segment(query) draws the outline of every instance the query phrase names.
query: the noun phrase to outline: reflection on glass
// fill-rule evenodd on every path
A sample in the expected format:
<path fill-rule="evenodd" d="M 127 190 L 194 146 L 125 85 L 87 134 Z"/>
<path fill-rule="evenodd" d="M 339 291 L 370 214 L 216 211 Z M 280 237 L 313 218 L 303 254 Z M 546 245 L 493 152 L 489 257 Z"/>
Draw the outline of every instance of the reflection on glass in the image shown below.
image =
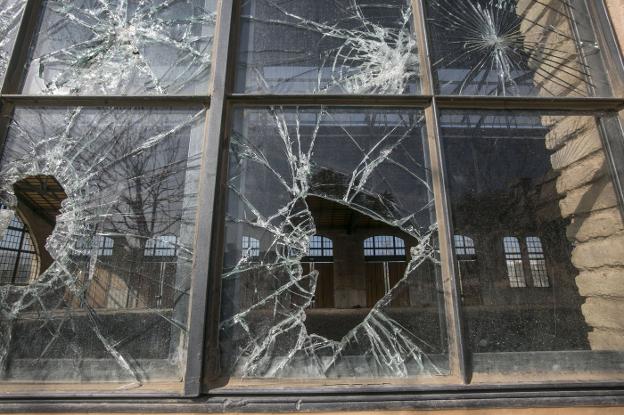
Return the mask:
<path fill-rule="evenodd" d="M 426 0 L 431 41 L 434 82 L 437 93 L 455 95 L 542 96 L 574 96 L 611 95 L 608 84 L 603 76 L 607 73 L 599 55 L 600 49 L 595 38 L 584 1 L 576 1 L 573 6 L 566 0 Z"/>
<path fill-rule="evenodd" d="M 151 382 L 180 381 L 184 367 L 185 333 L 195 211 L 195 200 L 201 141 L 203 109 L 17 108 L 11 124 L 0 169 L 0 199 L 7 209 L 28 224 L 32 242 L 23 251 L 38 252 L 42 268 L 22 286 L 18 280 L 2 286 L 0 302 L 0 377 L 6 381 L 93 382 L 123 382 L 138 388 Z M 9 225 L 8 232 L 17 226 Z"/>
<path fill-rule="evenodd" d="M 0 0 L 0 86 L 1 86 L 5 76 L 11 53 L 23 11 L 26 4 L 26 0 Z"/>
<path fill-rule="evenodd" d="M 221 351 L 225 376 L 323 378 L 432 376 L 448 372 L 443 304 L 439 297 L 435 215 L 426 164 L 422 112 L 409 110 L 317 108 L 286 108 L 236 109 L 231 140 L 222 295 Z M 249 234 L 259 241 L 259 257 L 248 255 L 252 245 L 239 242 Z M 369 260 L 364 253 L 368 243 L 376 256 Z"/>
<path fill-rule="evenodd" d="M 419 89 L 419 65 L 417 53 L 417 44 L 412 28 L 412 12 L 409 0 L 374 1 L 352 0 L 284 1 L 280 0 L 244 0 L 241 9 L 241 32 L 239 48 L 236 84 L 236 92 L 259 93 L 322 93 L 345 94 L 393 94 L 416 93 Z"/>
<path fill-rule="evenodd" d="M 453 222 L 457 235 L 469 235 L 478 249 L 475 256 L 457 251 L 463 306 L 476 373 L 522 372 L 529 375 L 542 372 L 578 378 L 588 371 L 610 372 L 615 376 L 624 368 L 624 294 L 618 284 L 624 280 L 622 221 L 595 117 L 566 113 L 542 114 L 534 112 L 478 111 L 448 111 L 441 113 L 441 132 L 449 181 Z M 463 249 L 461 238 L 455 237 L 455 250 Z"/>
<path fill-rule="evenodd" d="M 24 92 L 36 94 L 184 94 L 203 93 L 207 91 L 211 63 L 212 39 L 216 19 L 215 12 L 215 0 L 157 0 L 148 2 L 133 0 L 46 0 L 27 75 Z"/>

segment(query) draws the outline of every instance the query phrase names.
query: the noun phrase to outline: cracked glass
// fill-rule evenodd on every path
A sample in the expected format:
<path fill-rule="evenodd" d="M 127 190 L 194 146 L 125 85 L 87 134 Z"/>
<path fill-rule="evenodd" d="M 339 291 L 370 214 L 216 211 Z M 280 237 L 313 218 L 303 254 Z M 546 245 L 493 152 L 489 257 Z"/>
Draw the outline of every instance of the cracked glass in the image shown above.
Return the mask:
<path fill-rule="evenodd" d="M 417 42 L 413 29 L 413 18 L 410 0 L 373 1 L 367 0 L 321 0 L 317 1 L 269 0 L 244 0 L 241 6 L 241 22 L 235 90 L 239 92 L 255 93 L 374 94 L 412 94 L 420 92 L 419 80 L 420 66 L 418 57 Z"/>
<path fill-rule="evenodd" d="M 4 79 L 13 46 L 23 11 L 26 4 L 26 0 L 0 0 L 0 87 Z"/>
<path fill-rule="evenodd" d="M 473 353 L 474 381 L 479 382 L 485 374 L 513 373 L 517 381 L 533 379 L 621 379 L 624 367 L 624 344 L 622 312 L 624 305 L 623 233 L 624 226 L 599 129 L 599 122 L 611 122 L 588 114 L 523 112 L 519 111 L 460 111 L 442 110 L 440 119 L 441 135 L 448 171 L 452 217 L 455 235 L 455 246 L 468 346 Z M 470 241 L 470 251 L 464 248 L 466 239 Z M 622 136 L 616 128 L 608 132 Z"/>
<path fill-rule="evenodd" d="M 611 92 L 605 76 L 607 72 L 600 57 L 601 50 L 595 38 L 584 1 L 561 0 L 426 0 L 428 16 L 427 21 L 431 42 L 432 66 L 436 93 L 448 95 L 541 96 L 610 96 Z"/>
<path fill-rule="evenodd" d="M 213 33 L 216 21 L 215 0 L 166 0 L 150 1 L 128 0 L 46 0 L 40 25 L 31 53 L 31 58 L 23 92 L 34 94 L 76 94 L 89 95 L 112 94 L 152 94 L 156 95 L 193 94 L 207 94 L 210 73 Z"/>
<path fill-rule="evenodd" d="M 315 107 L 273 107 L 265 108 L 237 108 L 233 114 L 233 127 L 230 137 L 229 166 L 222 285 L 222 315 L 220 335 L 223 375 L 234 381 L 244 378 L 380 378 L 431 377 L 448 374 L 448 354 L 436 235 L 437 230 L 428 163 L 423 112 L 418 110 Z"/>
<path fill-rule="evenodd" d="M 104 108 L 56 108 L 18 108 L 12 119 L 0 168 L 1 230 L 6 241 L 17 216 L 27 225 L 31 242 L 28 249 L 36 255 L 41 270 L 17 282 L 3 281 L 0 287 L 0 379 L 6 382 L 0 388 L 9 390 L 14 382 L 94 383 L 106 388 L 141 391 L 153 384 L 167 384 L 163 388 L 181 388 L 185 364 L 187 315 L 202 128 L 205 111 L 201 108 L 178 109 Z"/>

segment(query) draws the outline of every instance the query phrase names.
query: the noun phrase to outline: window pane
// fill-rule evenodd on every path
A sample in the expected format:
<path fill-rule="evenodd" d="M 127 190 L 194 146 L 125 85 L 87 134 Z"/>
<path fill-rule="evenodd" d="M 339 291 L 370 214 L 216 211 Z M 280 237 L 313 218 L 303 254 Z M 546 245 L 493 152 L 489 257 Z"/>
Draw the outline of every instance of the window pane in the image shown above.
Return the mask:
<path fill-rule="evenodd" d="M 578 379 L 589 377 L 588 371 L 603 376 L 622 377 L 624 363 L 624 293 L 621 287 L 624 280 L 624 245 L 622 221 L 595 117 L 565 113 L 541 114 L 536 112 L 476 111 L 449 111 L 442 111 L 441 120 L 442 136 L 450 187 L 453 223 L 457 234 L 470 234 L 479 250 L 469 267 L 458 257 L 462 287 L 471 287 L 463 291 L 463 312 L 467 323 L 477 382 L 480 373 L 521 372 L 530 377 L 538 372 L 549 372 L 556 376 Z"/>
<path fill-rule="evenodd" d="M 422 112 L 414 110 L 327 108 L 251 108 L 235 110 L 231 137 L 222 298 L 221 348 L 224 376 L 317 378 L 434 376 L 448 373 L 443 301 L 439 296 L 439 269 L 436 263 L 435 221 L 426 155 Z M 383 264 L 367 261 L 364 256 L 365 240 L 380 233 L 381 238 L 402 252 L 402 258 Z M 250 261 L 240 242 L 243 235 L 253 235 L 259 242 L 260 258 Z M 308 247 L 319 250 L 328 244 L 316 234 L 321 233 L 329 241 L 332 257 L 312 258 L 308 256 Z"/>
<path fill-rule="evenodd" d="M 206 93 L 210 71 L 213 29 L 216 21 L 215 10 L 216 0 L 163 0 L 149 1 L 127 0 L 47 0 L 44 4 L 43 14 L 35 43 L 24 89 L 25 93 L 58 94 L 184 94 Z"/>
<path fill-rule="evenodd" d="M 1 378 L 10 382 L 0 387 L 9 387 L 11 382 L 105 382 L 115 389 L 124 384 L 132 385 L 135 391 L 150 390 L 152 384 L 167 382 L 157 388 L 180 389 L 184 369 L 185 333 L 193 242 L 196 192 L 204 114 L 202 109 L 17 108 L 11 125 L 0 170 L 0 194 L 4 204 L 20 211 L 32 226 L 32 244 L 42 255 L 42 272 L 26 285 L 3 285 L 0 357 L 6 363 L 0 367 Z"/>
<path fill-rule="evenodd" d="M 606 77 L 607 72 L 600 57 L 600 49 L 595 37 L 584 0 L 426 0 L 428 11 L 428 23 L 431 39 L 432 59 L 436 92 L 441 94 L 460 95 L 539 96 L 610 96 L 611 92 Z"/>
<path fill-rule="evenodd" d="M 409 0 L 396 0 L 373 2 L 362 0 L 321 0 L 315 1 L 247 0 L 242 3 L 240 40 L 238 56 L 236 91 L 252 93 L 321 93 L 344 94 L 394 94 L 415 93 L 419 92 L 419 65 L 417 53 L 417 43 L 412 28 L 412 12 Z"/>
<path fill-rule="evenodd" d="M 23 11 L 26 4 L 26 0 L 0 0 L 0 86 L 2 85 L 13 46 Z"/>

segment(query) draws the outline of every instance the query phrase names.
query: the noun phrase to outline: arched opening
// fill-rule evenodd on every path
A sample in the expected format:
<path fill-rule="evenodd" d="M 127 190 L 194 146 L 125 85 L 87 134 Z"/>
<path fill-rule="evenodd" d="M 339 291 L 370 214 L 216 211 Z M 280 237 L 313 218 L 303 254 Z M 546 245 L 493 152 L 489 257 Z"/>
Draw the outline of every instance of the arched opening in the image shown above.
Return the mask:
<path fill-rule="evenodd" d="M 14 193 L 17 200 L 16 212 L 0 244 L 0 252 L 2 264 L 2 275 L 0 279 L 2 284 L 24 285 L 31 282 L 48 269 L 53 260 L 45 248 L 46 241 L 53 231 L 56 224 L 56 218 L 59 213 L 62 201 L 67 197 L 65 191 L 54 177 L 43 175 L 25 177 L 13 184 Z"/>

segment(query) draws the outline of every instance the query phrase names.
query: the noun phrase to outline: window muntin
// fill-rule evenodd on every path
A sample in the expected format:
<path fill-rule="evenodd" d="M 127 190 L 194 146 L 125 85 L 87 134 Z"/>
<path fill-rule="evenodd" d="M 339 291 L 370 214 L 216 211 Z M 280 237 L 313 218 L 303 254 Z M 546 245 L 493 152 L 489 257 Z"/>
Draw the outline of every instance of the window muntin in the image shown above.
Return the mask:
<path fill-rule="evenodd" d="M 517 288 L 527 287 L 523 266 L 522 254 L 519 239 L 518 238 L 507 236 L 503 238 L 503 242 L 507 272 L 507 274 L 509 281 L 510 287 Z"/>
<path fill-rule="evenodd" d="M 387 235 L 376 235 L 364 240 L 364 253 L 365 257 L 405 257 L 405 244 L 404 240 L 398 237 Z"/>
<path fill-rule="evenodd" d="M 45 210 L 34 209 L 35 232 L 50 228 L 46 248 L 53 262 L 26 291 L 14 285 L 8 287 L 12 294 L 3 300 L 10 318 L 2 323 L 12 325 L 11 350 L 0 349 L 11 370 L 3 372 L 4 379 L 35 382 L 42 380 L 60 382 L 97 381 L 150 384 L 179 379 L 185 363 L 180 359 L 186 347 L 183 336 L 190 273 L 202 123 L 204 111 L 200 108 L 163 109 L 20 107 L 15 111 L 6 141 L 0 171 L 0 194 L 11 201 L 18 189 L 26 189 L 25 179 L 50 175 L 67 196 L 57 217 L 47 215 Z M 156 241 L 147 253 L 149 241 Z M 27 294 L 31 301 L 20 301 Z"/>
<path fill-rule="evenodd" d="M 483 253 L 474 268 L 463 271 L 462 280 L 473 281 L 471 290 L 463 292 L 462 301 L 476 382 L 490 375 L 514 372 L 529 379 L 549 375 L 581 379 L 590 377 L 589 372 L 601 371 L 605 377 L 620 378 L 620 369 L 624 363 L 624 350 L 616 344 L 615 323 L 605 323 L 616 317 L 603 307 L 618 307 L 619 299 L 605 299 L 593 294 L 591 286 L 599 281 L 604 272 L 614 273 L 620 262 L 618 249 L 607 252 L 604 247 L 619 243 L 618 229 L 622 224 L 595 117 L 583 114 L 505 111 L 466 111 L 443 110 L 441 114 L 442 140 L 449 177 L 450 197 L 453 223 L 458 234 L 468 229 Z M 602 219 L 620 224 L 608 229 L 598 225 Z M 544 273 L 546 260 L 549 264 L 548 274 Z"/>
<path fill-rule="evenodd" d="M 24 91 L 31 94 L 78 95 L 151 94 L 206 94 L 211 65 L 212 39 L 216 21 L 215 0 L 172 1 L 159 0 L 154 2 L 111 0 L 108 4 L 93 0 L 46 0 L 44 4 L 43 14 L 28 69 Z"/>
<path fill-rule="evenodd" d="M 26 0 L 0 0 L 0 86 L 2 85 L 6 72 L 14 42 L 16 37 L 23 11 L 26 4 Z"/>
<path fill-rule="evenodd" d="M 373 3 L 362 0 L 320 0 L 312 2 L 268 0 L 246 0 L 242 2 L 241 21 L 242 26 L 238 54 L 236 92 L 252 93 L 367 94 L 418 94 L 420 71 L 417 53 L 417 42 L 413 29 L 413 19 L 410 0 L 392 0 L 381 3 Z"/>
<path fill-rule="evenodd" d="M 472 256 L 476 255 L 476 251 L 473 239 L 467 236 L 461 235 L 454 235 L 453 241 L 454 241 L 455 252 L 457 256 Z"/>
<path fill-rule="evenodd" d="M 260 241 L 254 237 L 243 235 L 242 240 L 242 253 L 244 257 L 256 258 L 260 256 Z"/>
<path fill-rule="evenodd" d="M 146 239 L 145 245 L 144 256 L 148 257 L 153 256 L 157 257 L 164 256 L 171 257 L 176 256 L 176 251 L 177 239 L 176 235 L 163 235 Z"/>
<path fill-rule="evenodd" d="M 222 300 L 221 345 L 224 376 L 260 378 L 302 377 L 306 378 L 435 376 L 448 373 L 443 308 L 436 282 L 439 276 L 435 259 L 433 213 L 430 187 L 425 166 L 421 112 L 412 110 L 317 107 L 274 107 L 270 108 L 236 108 L 230 143 Z M 371 304 L 367 298 L 367 262 L 364 257 L 364 240 L 371 236 L 371 228 L 402 234 L 403 243 L 394 245 L 393 253 L 402 252 L 402 263 L 392 269 L 392 285 Z M 318 229 L 332 241 L 333 260 L 330 268 L 309 267 L 308 248 Z M 262 246 L 267 248 L 259 265 L 240 260 L 240 235 L 262 233 Z M 406 258 L 407 240 L 413 248 Z M 382 243 L 378 249 L 388 250 Z"/>
<path fill-rule="evenodd" d="M 428 26 L 432 53 L 433 73 L 436 93 L 446 95 L 547 96 L 611 96 L 611 91 L 605 76 L 606 70 L 600 56 L 600 48 L 593 33 L 587 9 L 584 2 L 561 0 L 542 1 L 538 0 L 519 1 L 515 0 L 426 0 Z M 576 33 L 582 33 L 582 40 L 578 39 Z"/>

